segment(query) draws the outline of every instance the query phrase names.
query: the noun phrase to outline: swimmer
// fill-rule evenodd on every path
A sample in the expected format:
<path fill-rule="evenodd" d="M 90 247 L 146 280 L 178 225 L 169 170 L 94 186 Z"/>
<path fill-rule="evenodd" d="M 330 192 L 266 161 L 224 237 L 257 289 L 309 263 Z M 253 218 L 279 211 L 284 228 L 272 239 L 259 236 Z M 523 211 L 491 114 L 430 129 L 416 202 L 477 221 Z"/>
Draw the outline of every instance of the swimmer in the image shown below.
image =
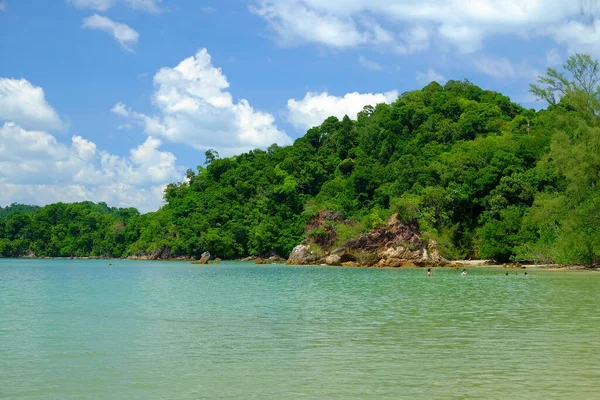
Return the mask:
<path fill-rule="evenodd" d="M 466 269 L 463 269 L 462 272 L 462 276 L 467 276 L 467 272 Z"/>
<path fill-rule="evenodd" d="M 427 276 L 430 278 L 434 276 L 431 270 L 431 268 L 428 268 L 427 272 Z"/>
<path fill-rule="evenodd" d="M 526 272 L 523 274 L 526 276 L 529 274 Z"/>
<path fill-rule="evenodd" d="M 507 271 L 506 276 L 509 276 L 509 273 Z"/>

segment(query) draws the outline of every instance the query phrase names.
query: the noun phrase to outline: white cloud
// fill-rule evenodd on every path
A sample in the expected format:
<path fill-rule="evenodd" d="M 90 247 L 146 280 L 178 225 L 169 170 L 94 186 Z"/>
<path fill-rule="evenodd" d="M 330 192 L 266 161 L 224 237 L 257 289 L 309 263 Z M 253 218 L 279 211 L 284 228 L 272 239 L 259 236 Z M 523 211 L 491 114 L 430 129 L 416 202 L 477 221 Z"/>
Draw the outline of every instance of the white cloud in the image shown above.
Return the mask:
<path fill-rule="evenodd" d="M 367 105 L 375 105 L 381 103 L 390 103 L 396 100 L 398 96 L 398 91 L 389 91 L 391 92 L 374 94 L 370 93 L 362 94 L 356 92 L 347 94 L 342 97 L 333 96 L 327 93 L 307 93 L 305 97 L 301 100 L 289 99 L 287 105 L 289 122 L 299 129 L 307 129 L 311 127 L 319 125 L 327 118 L 331 116 L 335 116 L 340 119 L 346 114 L 351 118 L 355 119 L 357 114 Z"/>
<path fill-rule="evenodd" d="M 89 9 L 103 12 L 107 10 L 113 6 L 116 0 L 66 0 L 71 4 L 76 7 L 82 9 Z"/>
<path fill-rule="evenodd" d="M 557 66 L 561 64 L 563 60 L 563 58 L 557 48 L 553 48 L 549 50 L 548 50 L 546 54 L 546 61 L 547 65 L 552 67 Z"/>
<path fill-rule="evenodd" d="M 522 63 L 515 67 L 512 62 L 506 58 L 495 58 L 482 56 L 476 59 L 474 63 L 477 70 L 485 74 L 494 78 L 521 78 L 531 80 L 535 80 L 540 72 L 533 68 L 526 63 Z"/>
<path fill-rule="evenodd" d="M 378 63 L 374 61 L 368 59 L 362 55 L 360 55 L 359 58 L 359 64 L 365 68 L 374 71 L 379 71 L 383 70 L 383 67 Z"/>
<path fill-rule="evenodd" d="M 261 1 L 259 7 L 251 7 L 251 11 L 268 21 L 275 33 L 280 44 L 287 46 L 307 42 L 312 42 L 334 47 L 352 47 L 364 44 L 381 44 L 394 42 L 393 35 L 375 23 L 363 23 L 361 27 L 351 18 L 339 14 L 324 12 L 317 10 L 298 1 Z"/>
<path fill-rule="evenodd" d="M 156 13 L 162 11 L 161 7 L 159 5 L 163 0 L 126 0 L 126 2 L 131 8 L 135 10 L 139 10 Z"/>
<path fill-rule="evenodd" d="M 82 28 L 97 29 L 110 34 L 114 39 L 118 41 L 123 49 L 127 51 L 133 51 L 133 47 L 137 42 L 139 38 L 139 34 L 126 24 L 115 22 L 106 17 L 95 14 L 91 16 L 84 18 Z"/>
<path fill-rule="evenodd" d="M 478 51 L 486 39 L 495 35 L 535 35 L 540 34 L 553 36 L 552 30 L 562 25 L 566 30 L 556 37 L 557 41 L 572 39 L 587 49 L 598 46 L 593 39 L 597 34 L 591 31 L 595 24 L 578 26 L 582 13 L 598 17 L 598 7 L 588 6 L 594 2 L 555 0 L 327 0 L 255 0 L 251 10 L 257 15 L 266 20 L 279 42 L 289 45 L 308 42 L 343 48 L 377 44 L 389 46 L 394 43 L 397 49 L 403 49 L 407 52 L 426 50 L 431 42 L 443 47 L 450 46 L 465 53 Z M 587 26 L 590 36 L 582 35 L 583 26 Z M 384 34 L 378 36 L 375 32 L 379 28 Z M 564 20 L 573 20 L 568 24 L 564 24 Z"/>
<path fill-rule="evenodd" d="M 244 98 L 235 103 L 228 89 L 230 84 L 220 68 L 213 67 L 210 55 L 206 49 L 202 49 L 193 56 L 182 61 L 174 68 L 165 67 L 159 70 L 153 78 L 155 89 L 152 100 L 159 114 L 151 116 L 131 110 L 122 103 L 116 103 L 111 112 L 142 125 L 148 135 L 159 136 L 173 142 L 182 143 L 200 150 L 213 148 L 223 155 L 229 155 L 262 147 L 266 147 L 274 143 L 286 145 L 291 143 L 291 139 L 276 127 L 274 118 L 271 114 L 255 110 Z"/>
<path fill-rule="evenodd" d="M 160 140 L 150 137 L 141 145 L 131 150 L 129 156 L 122 157 L 97 149 L 96 144 L 79 136 L 73 136 L 69 145 L 61 143 L 52 135 L 43 131 L 26 130 L 12 122 L 6 122 L 0 129 L 0 204 L 4 205 L 16 202 L 46 204 L 58 201 L 79 201 L 84 200 L 101 201 L 120 206 L 136 206 L 145 211 L 155 210 L 161 205 L 162 191 L 158 188 L 164 188 L 165 184 L 182 179 L 182 171 L 176 164 L 176 158 L 172 153 L 159 151 Z"/>
<path fill-rule="evenodd" d="M 67 0 L 67 2 L 80 9 L 87 9 L 104 12 L 114 6 L 119 0 Z M 163 10 L 159 5 L 163 0 L 124 0 L 123 2 L 134 10 L 138 10 L 157 13 Z"/>
<path fill-rule="evenodd" d="M 423 26 L 414 26 L 409 29 L 402 35 L 404 39 L 406 46 L 407 52 L 412 53 L 427 50 L 430 45 L 430 41 L 429 43 L 431 33 L 428 29 Z"/>
<path fill-rule="evenodd" d="M 43 89 L 32 85 L 28 80 L 20 79 L 0 78 L 0 121 L 5 120 L 15 121 L 22 126 L 29 129 L 41 129 L 52 130 L 61 129 L 63 124 L 55 110 L 47 103 Z"/>
<path fill-rule="evenodd" d="M 0 3 L 0 12 L 4 12 L 6 9 L 6 5 L 4 3 Z"/>
<path fill-rule="evenodd" d="M 425 72 L 417 72 L 416 77 L 417 82 L 418 82 L 423 85 L 429 84 L 430 83 L 434 81 L 439 83 L 441 84 L 445 82 L 446 82 L 446 78 L 434 70 L 430 68 Z"/>
<path fill-rule="evenodd" d="M 588 52 L 596 55 L 600 55 L 600 19 L 594 19 L 591 24 L 585 24 L 581 22 L 572 20 L 561 24 L 557 29 L 552 29 L 550 34 L 553 36 L 558 43 L 565 44 L 571 53 L 578 52 Z"/>

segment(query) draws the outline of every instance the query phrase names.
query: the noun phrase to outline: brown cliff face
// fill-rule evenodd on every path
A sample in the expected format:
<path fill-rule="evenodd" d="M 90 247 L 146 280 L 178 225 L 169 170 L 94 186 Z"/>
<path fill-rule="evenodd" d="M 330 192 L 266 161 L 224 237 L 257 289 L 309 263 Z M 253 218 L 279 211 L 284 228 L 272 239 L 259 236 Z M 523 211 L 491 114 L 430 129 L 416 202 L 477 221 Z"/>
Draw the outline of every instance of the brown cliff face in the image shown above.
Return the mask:
<path fill-rule="evenodd" d="M 403 223 L 397 220 L 397 215 L 393 215 L 389 220 L 386 226 L 374 229 L 346 242 L 341 246 L 333 249 L 322 245 L 332 244 L 336 241 L 335 230 L 321 228 L 319 237 L 323 244 L 313 241 L 309 234 L 308 241 L 294 248 L 288 260 L 288 264 L 304 265 L 319 264 L 354 266 L 392 267 L 437 265 L 444 264 L 445 260 L 439 255 L 436 242 L 432 240 L 424 241 L 417 222 Z M 322 225 L 329 226 L 326 212 L 321 212 L 318 218 Z M 321 255 L 311 249 L 311 244 L 317 244 L 324 250 L 325 254 Z M 311 231 L 319 230 L 316 219 L 309 223 Z M 337 222 L 347 222 L 341 220 Z"/>

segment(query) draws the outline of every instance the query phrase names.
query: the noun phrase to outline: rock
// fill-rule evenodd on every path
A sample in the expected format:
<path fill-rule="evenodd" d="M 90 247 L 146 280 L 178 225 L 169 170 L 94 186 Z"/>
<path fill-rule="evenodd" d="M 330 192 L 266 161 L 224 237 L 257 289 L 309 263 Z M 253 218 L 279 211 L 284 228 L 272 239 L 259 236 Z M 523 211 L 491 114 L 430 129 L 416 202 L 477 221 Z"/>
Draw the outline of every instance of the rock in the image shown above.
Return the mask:
<path fill-rule="evenodd" d="M 262 259 L 264 258 L 257 257 L 255 260 L 255 264 L 257 264 L 261 265 L 269 263 L 266 261 L 268 260 Z"/>
<path fill-rule="evenodd" d="M 323 235 L 318 236 L 325 246 L 319 246 L 327 256 L 322 257 L 311 251 L 311 237 L 304 243 L 294 248 L 288 260 L 288 264 L 305 265 L 324 264 L 331 265 L 393 267 L 443 265 L 447 262 L 440 256 L 437 243 L 433 240 L 422 240 L 418 222 L 404 223 L 399 221 L 396 213 L 390 217 L 386 226 L 377 228 L 348 241 L 340 247 L 333 249 L 327 247 L 327 243 L 332 243 L 331 239 L 321 240 Z M 336 220 L 339 216 L 326 214 L 322 211 L 319 215 L 320 220 L 328 218 Z M 311 219 L 311 225 L 314 229 L 316 222 Z"/>
<path fill-rule="evenodd" d="M 310 265 L 318 261 L 319 257 L 312 252 L 308 244 L 300 244 L 293 249 L 286 263 L 286 264 L 291 265 Z"/>
<path fill-rule="evenodd" d="M 328 265 L 333 266 L 337 266 L 341 265 L 341 258 L 339 255 L 333 254 L 328 256 L 325 259 L 325 264 Z"/>
<path fill-rule="evenodd" d="M 255 256 L 250 256 L 242 258 L 241 258 L 236 261 L 239 261 L 243 262 L 254 261 L 257 257 Z"/>
<path fill-rule="evenodd" d="M 193 264 L 198 264 L 203 265 L 207 264 L 211 257 L 211 255 L 209 252 L 205 252 L 203 253 L 202 254 L 200 260 L 194 261 Z"/>
<path fill-rule="evenodd" d="M 220 258 L 215 258 L 214 263 L 215 264 L 219 264 L 221 260 Z"/>
<path fill-rule="evenodd" d="M 160 247 L 151 252 L 149 258 L 151 260 L 167 259 L 171 258 L 171 249 L 167 247 Z"/>
<path fill-rule="evenodd" d="M 277 255 L 273 255 L 268 258 L 268 261 L 273 262 L 285 262 L 286 260 L 286 259 Z"/>
<path fill-rule="evenodd" d="M 26 258 L 31 259 L 38 258 L 32 250 L 28 250 L 22 257 L 22 258 Z"/>
<path fill-rule="evenodd" d="M 308 222 L 305 228 L 305 233 L 310 243 L 316 244 L 323 249 L 328 249 L 333 247 L 338 237 L 336 230 L 336 226 L 341 224 L 350 226 L 355 225 L 355 221 L 345 220 L 338 212 L 328 211 L 320 211 L 317 215 Z"/>

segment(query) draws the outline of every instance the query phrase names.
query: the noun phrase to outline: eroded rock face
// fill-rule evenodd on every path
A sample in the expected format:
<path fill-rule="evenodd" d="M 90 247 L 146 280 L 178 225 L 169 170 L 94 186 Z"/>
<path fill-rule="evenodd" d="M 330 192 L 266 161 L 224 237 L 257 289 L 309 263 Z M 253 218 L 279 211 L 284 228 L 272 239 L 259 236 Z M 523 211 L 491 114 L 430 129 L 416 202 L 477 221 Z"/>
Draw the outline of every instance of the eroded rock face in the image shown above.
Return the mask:
<path fill-rule="evenodd" d="M 311 219 L 307 224 L 305 228 L 305 232 L 310 243 L 313 243 L 324 249 L 329 249 L 334 246 L 337 238 L 337 233 L 334 226 L 335 223 L 349 225 L 356 224 L 352 221 L 343 219 L 339 213 L 330 211 L 320 211 L 317 216 Z"/>
<path fill-rule="evenodd" d="M 288 264 L 304 265 L 309 264 L 319 264 L 353 266 L 365 266 L 390 267 L 438 265 L 446 262 L 439 254 L 436 242 L 432 240 L 426 241 L 422 239 L 418 223 L 402 223 L 397 219 L 397 215 L 393 215 L 385 226 L 373 230 L 349 241 L 336 249 L 323 249 L 327 252 L 324 257 L 318 257 L 310 251 L 310 247 L 307 243 L 297 246 L 289 257 Z"/>

